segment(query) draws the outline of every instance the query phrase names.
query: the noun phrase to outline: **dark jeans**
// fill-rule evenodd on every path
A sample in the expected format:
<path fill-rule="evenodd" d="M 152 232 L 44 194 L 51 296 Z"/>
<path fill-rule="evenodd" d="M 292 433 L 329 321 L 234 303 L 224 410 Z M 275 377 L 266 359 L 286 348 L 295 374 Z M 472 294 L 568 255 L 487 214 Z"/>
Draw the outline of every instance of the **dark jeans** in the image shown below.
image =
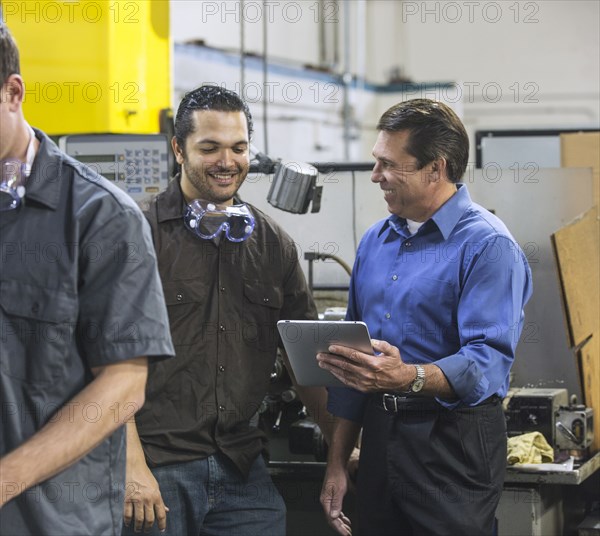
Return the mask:
<path fill-rule="evenodd" d="M 258 457 L 252 465 L 248 479 L 244 479 L 232 462 L 219 453 L 205 459 L 156 468 L 152 471 L 158 482 L 165 505 L 170 509 L 167 515 L 167 531 L 162 535 L 177 536 L 284 536 L 286 519 L 285 505 L 271 479 L 262 456 Z M 124 527 L 123 535 L 134 535 L 132 522 L 131 528 Z M 161 535 L 155 524 L 150 534 Z"/>
<path fill-rule="evenodd" d="M 495 399 L 478 407 L 447 410 L 427 399 L 400 404 L 396 413 L 384 410 L 380 396 L 371 400 L 365 417 L 357 485 L 359 534 L 376 536 L 457 535 L 490 535 L 494 533 L 495 513 L 502 491 L 506 462 L 506 426 L 500 399 Z"/>

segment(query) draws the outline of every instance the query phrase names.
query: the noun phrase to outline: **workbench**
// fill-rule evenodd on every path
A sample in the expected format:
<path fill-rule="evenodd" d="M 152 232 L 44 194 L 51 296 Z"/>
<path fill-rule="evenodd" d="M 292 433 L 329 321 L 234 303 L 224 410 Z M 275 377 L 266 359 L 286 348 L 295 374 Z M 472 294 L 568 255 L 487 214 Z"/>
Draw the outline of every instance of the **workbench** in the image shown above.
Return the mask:
<path fill-rule="evenodd" d="M 551 470 L 536 471 L 512 466 L 507 467 L 504 489 L 496 515 L 498 522 L 498 536 L 545 536 L 578 534 L 573 526 L 584 513 L 585 494 L 582 489 L 585 483 L 593 476 L 597 478 L 600 467 L 600 451 L 581 464 L 575 464 L 573 471 Z"/>

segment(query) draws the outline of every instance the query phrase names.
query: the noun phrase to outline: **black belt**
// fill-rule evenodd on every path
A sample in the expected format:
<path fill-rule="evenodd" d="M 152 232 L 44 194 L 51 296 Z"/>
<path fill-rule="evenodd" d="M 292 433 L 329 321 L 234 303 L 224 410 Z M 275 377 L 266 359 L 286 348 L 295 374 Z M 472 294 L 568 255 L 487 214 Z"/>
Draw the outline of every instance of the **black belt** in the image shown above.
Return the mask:
<path fill-rule="evenodd" d="M 397 413 L 406 410 L 419 410 L 423 411 L 428 410 L 446 409 L 441 405 L 432 397 L 399 395 L 391 393 L 386 393 L 376 396 L 377 403 L 386 411 L 392 413 Z M 477 407 L 498 402 L 502 399 L 497 395 L 493 395 L 474 406 Z M 470 406 L 461 406 L 465 408 Z"/>

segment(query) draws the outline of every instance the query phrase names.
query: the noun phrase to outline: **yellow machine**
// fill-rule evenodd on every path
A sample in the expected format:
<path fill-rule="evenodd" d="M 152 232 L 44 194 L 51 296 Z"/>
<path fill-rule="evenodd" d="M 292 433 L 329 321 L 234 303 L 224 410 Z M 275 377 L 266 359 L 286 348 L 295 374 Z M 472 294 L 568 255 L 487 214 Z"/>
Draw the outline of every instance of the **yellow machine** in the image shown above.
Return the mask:
<path fill-rule="evenodd" d="M 169 34 L 169 0 L 68 0 L 28 0 L 10 1 L 2 0 L 2 16 L 16 40 L 20 49 L 22 74 L 26 84 L 24 110 L 29 122 L 52 135 L 99 133 L 123 134 L 127 133 L 146 134 L 159 132 L 159 112 L 171 107 L 171 50 Z"/>

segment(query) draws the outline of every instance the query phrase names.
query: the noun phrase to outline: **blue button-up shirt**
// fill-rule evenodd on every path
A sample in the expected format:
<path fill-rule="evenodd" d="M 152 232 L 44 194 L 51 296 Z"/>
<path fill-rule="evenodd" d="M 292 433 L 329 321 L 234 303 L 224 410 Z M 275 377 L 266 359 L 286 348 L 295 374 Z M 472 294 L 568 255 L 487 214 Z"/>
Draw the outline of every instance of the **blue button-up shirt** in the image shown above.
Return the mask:
<path fill-rule="evenodd" d="M 448 402 L 438 399 L 439 403 L 450 408 L 460 404 L 475 405 L 494 394 L 504 397 L 508 388 L 510 371 L 524 320 L 523 308 L 532 293 L 531 273 L 525 255 L 501 220 L 472 201 L 465 185 L 458 185 L 458 190 L 412 237 L 403 218 L 393 215 L 371 227 L 363 237 L 358 249 L 350 285 L 347 319 L 366 321 L 372 338 L 386 341 L 398 347 L 404 362 L 419 364 L 435 363 L 445 374 L 459 401 Z M 328 410 L 335 415 L 357 422 L 361 421 L 368 396 L 350 388 L 330 388 Z"/>

